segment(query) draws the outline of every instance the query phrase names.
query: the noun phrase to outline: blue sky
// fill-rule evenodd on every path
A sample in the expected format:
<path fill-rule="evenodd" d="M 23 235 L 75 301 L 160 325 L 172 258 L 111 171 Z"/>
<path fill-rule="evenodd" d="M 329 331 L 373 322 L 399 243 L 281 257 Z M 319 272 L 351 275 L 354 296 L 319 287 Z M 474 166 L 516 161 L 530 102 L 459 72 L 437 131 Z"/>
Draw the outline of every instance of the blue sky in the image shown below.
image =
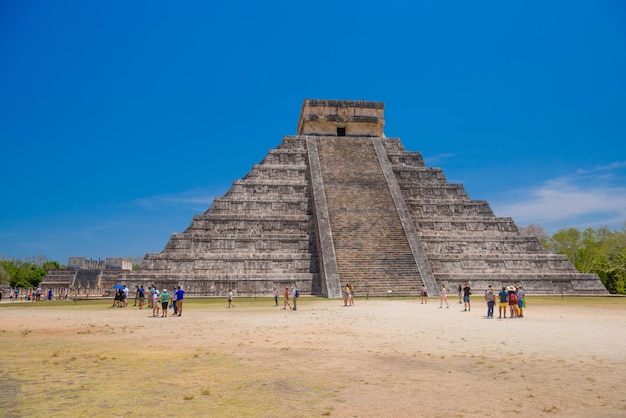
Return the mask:
<path fill-rule="evenodd" d="M 186 230 L 194 214 L 206 212 L 214 197 L 222 195 L 287 135 L 294 135 L 304 98 L 384 101 L 387 136 L 400 138 L 408 151 L 421 151 L 428 166 L 441 167 L 450 182 L 463 184 L 472 199 L 487 200 L 498 216 L 511 216 L 519 226 L 538 224 L 551 234 L 564 227 L 621 229 L 626 219 L 626 3 L 619 1 L 292 1 L 105 1 L 0 1 L 0 180 L 0 258 L 21 258 L 42 255 L 65 264 L 68 257 L 139 257 L 162 250 L 172 233 Z"/>

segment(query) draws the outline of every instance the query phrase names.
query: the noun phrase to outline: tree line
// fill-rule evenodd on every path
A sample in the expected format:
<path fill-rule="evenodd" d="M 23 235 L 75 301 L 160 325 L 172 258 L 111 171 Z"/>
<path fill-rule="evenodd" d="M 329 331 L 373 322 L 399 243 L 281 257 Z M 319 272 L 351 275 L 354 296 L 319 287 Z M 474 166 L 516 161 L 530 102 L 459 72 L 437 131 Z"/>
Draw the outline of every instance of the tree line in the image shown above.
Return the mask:
<path fill-rule="evenodd" d="M 521 235 L 536 237 L 550 253 L 563 254 L 569 258 L 580 273 L 596 273 L 609 292 L 613 294 L 626 294 L 626 222 L 621 230 L 610 230 L 606 227 L 601 227 L 597 229 L 588 228 L 582 231 L 575 228 L 567 228 L 561 229 L 551 236 L 545 232 L 543 227 L 531 224 L 520 228 Z M 0 285 L 13 287 L 32 288 L 37 287 L 50 269 L 67 268 L 56 261 L 50 261 L 45 256 L 39 255 L 25 260 L 13 259 L 0 259 Z M 133 270 L 137 269 L 135 262 L 139 258 L 133 258 Z"/>
<path fill-rule="evenodd" d="M 597 229 L 588 228 L 582 231 L 575 228 L 562 228 L 550 237 L 541 226 L 531 225 L 519 229 L 523 234 L 537 237 L 548 251 L 555 254 L 563 254 L 567 256 L 580 273 L 596 273 L 608 291 L 613 294 L 626 294 L 626 222 L 621 230 L 610 231 L 607 227 L 601 227 Z"/>
<path fill-rule="evenodd" d="M 18 259 L 0 260 L 0 285 L 6 286 L 7 285 L 13 288 L 36 288 L 46 275 L 48 270 L 55 269 L 60 269 L 61 265 L 56 261 L 51 261 L 43 256 L 37 256 L 23 260 Z"/>

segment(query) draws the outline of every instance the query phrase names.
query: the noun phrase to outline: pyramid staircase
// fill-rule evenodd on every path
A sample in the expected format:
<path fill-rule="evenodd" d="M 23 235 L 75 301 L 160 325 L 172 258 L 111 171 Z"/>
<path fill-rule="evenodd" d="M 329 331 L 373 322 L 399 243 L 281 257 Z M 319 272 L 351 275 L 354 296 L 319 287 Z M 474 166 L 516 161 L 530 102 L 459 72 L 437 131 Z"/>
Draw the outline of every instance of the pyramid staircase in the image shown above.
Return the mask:
<path fill-rule="evenodd" d="M 342 137 L 322 137 L 316 139 L 322 179 L 327 203 L 331 230 L 339 276 L 342 287 L 349 283 L 361 294 L 383 295 L 392 293 L 396 295 L 415 295 L 423 284 L 415 259 L 408 241 L 371 139 L 367 137 L 348 138 Z"/>

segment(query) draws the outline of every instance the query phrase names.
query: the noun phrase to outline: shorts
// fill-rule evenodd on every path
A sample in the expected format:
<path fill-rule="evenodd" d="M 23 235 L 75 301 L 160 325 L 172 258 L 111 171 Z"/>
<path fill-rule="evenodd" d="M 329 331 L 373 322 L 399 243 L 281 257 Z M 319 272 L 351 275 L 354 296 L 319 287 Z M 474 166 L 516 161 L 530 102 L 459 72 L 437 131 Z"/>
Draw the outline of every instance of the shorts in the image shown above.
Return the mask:
<path fill-rule="evenodd" d="M 463 299 L 465 303 L 469 303 L 470 301 L 470 296 L 464 296 Z"/>
<path fill-rule="evenodd" d="M 508 305 L 508 303 L 506 302 L 500 302 L 499 305 L 499 307 L 507 307 Z"/>
<path fill-rule="evenodd" d="M 168 302 L 162 302 L 162 308 L 163 310 L 167 310 L 168 308 Z"/>
<path fill-rule="evenodd" d="M 523 300 L 520 300 L 518 303 L 518 307 L 521 308 L 523 308 L 524 303 Z"/>

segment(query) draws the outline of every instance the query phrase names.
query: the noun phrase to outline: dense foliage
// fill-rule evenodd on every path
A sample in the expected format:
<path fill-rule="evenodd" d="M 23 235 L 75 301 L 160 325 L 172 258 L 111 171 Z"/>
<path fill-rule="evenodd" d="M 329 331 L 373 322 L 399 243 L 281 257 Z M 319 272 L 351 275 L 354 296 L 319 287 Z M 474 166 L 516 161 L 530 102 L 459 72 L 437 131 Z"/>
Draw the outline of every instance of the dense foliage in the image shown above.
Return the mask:
<path fill-rule="evenodd" d="M 612 231 L 605 227 L 594 230 L 590 228 L 583 231 L 573 228 L 563 228 L 550 237 L 541 226 L 531 225 L 520 228 L 520 232 L 524 235 L 537 237 L 550 253 L 566 254 L 578 270 L 582 273 L 593 273 L 597 274 L 610 293 L 626 294 L 626 222 L 621 231 Z M 26 260 L 0 260 L 0 285 L 28 288 L 35 287 L 41 282 L 48 270 L 62 268 L 58 262 L 49 260 L 40 255 Z M 132 259 L 134 271 L 141 259 Z"/>
<path fill-rule="evenodd" d="M 19 260 L 15 259 L 9 260 L 0 260 L 0 284 L 7 285 L 13 288 L 30 288 L 37 287 L 46 275 L 48 270 L 61 268 L 60 264 L 55 261 L 49 261 L 43 256 L 38 256 L 24 260 Z"/>
<path fill-rule="evenodd" d="M 593 273 L 597 274 L 610 293 L 626 294 L 626 223 L 621 231 L 612 231 L 605 227 L 594 230 L 590 228 L 583 231 L 573 228 L 563 228 L 550 237 L 539 226 L 531 225 L 521 229 L 523 233 L 537 237 L 548 250 L 553 253 L 567 255 L 580 273 Z"/>

